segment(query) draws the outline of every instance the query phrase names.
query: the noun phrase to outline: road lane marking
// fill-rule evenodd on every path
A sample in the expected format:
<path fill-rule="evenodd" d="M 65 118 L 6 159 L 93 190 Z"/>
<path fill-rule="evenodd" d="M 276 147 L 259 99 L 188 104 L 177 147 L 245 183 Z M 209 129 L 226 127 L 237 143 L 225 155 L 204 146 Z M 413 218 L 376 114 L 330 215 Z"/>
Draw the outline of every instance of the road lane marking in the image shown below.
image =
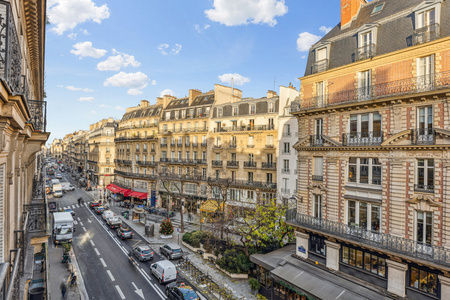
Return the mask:
<path fill-rule="evenodd" d="M 79 206 L 80 205 L 76 204 L 76 208 L 79 208 Z"/>
<path fill-rule="evenodd" d="M 89 218 L 88 221 L 89 223 L 93 223 L 92 222 Z"/>
<path fill-rule="evenodd" d="M 83 225 L 82 228 L 84 231 L 87 231 L 85 227 Z"/>
<path fill-rule="evenodd" d="M 112 282 L 116 281 L 115 280 L 115 279 L 111 272 L 109 271 L 111 270 L 106 270 L 106 271 Z"/>
<path fill-rule="evenodd" d="M 120 297 L 122 298 L 120 299 L 125 299 L 125 297 L 120 288 L 118 285 L 115 285 L 115 287 L 117 291 L 118 292 Z"/>
<path fill-rule="evenodd" d="M 74 225 L 77 225 L 78 224 L 77 220 L 73 220 Z"/>
<path fill-rule="evenodd" d="M 81 220 L 78 216 L 77 219 L 78 221 L 82 221 Z"/>
<path fill-rule="evenodd" d="M 93 241 L 91 240 L 90 239 L 90 243 L 94 248 L 95 246 L 95 245 Z"/>
<path fill-rule="evenodd" d="M 100 260 L 104 268 L 105 267 L 106 269 L 107 266 L 103 258 L 100 258 Z"/>
<path fill-rule="evenodd" d="M 72 205 L 72 209 L 75 209 L 75 205 Z"/>
<path fill-rule="evenodd" d="M 137 287 L 135 283 L 133 282 L 131 282 L 135 290 L 136 288 L 137 290 Z"/>
<path fill-rule="evenodd" d="M 99 257 L 100 255 L 100 253 L 97 248 L 94 248 L 94 250 Z"/>
<path fill-rule="evenodd" d="M 83 226 L 84 226 L 83 222 L 81 221 L 80 220 L 80 225 Z"/>

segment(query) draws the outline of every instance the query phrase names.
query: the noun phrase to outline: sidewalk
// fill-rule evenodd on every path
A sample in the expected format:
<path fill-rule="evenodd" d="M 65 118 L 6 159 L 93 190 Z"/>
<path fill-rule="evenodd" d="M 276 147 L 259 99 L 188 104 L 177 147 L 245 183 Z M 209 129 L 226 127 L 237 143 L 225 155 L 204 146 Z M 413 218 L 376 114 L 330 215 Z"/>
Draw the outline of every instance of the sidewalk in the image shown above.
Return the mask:
<path fill-rule="evenodd" d="M 177 233 L 178 226 L 174 226 L 175 230 L 172 239 L 161 239 L 159 236 L 159 226 L 155 226 L 155 237 L 147 237 L 145 234 L 145 226 L 140 223 L 131 221 L 126 219 L 121 216 L 121 212 L 125 209 L 118 207 L 111 207 L 110 209 L 120 216 L 121 220 L 141 236 L 153 247 L 154 251 L 159 252 L 159 246 L 171 242 L 178 244 L 188 256 L 192 264 L 202 271 L 205 275 L 210 275 L 213 280 L 218 284 L 227 288 L 232 291 L 235 297 L 239 299 L 255 299 L 255 297 L 252 293 L 247 280 L 235 280 L 230 278 L 217 269 L 208 261 L 202 259 L 200 255 L 192 252 L 181 244 L 182 234 Z"/>

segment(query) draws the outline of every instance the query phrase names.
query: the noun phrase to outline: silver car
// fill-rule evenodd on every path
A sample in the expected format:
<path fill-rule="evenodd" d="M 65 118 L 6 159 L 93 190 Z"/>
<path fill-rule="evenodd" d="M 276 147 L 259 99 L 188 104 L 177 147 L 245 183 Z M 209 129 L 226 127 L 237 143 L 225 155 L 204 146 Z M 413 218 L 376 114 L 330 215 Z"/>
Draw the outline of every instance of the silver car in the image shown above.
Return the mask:
<path fill-rule="evenodd" d="M 177 244 L 173 243 L 170 243 L 160 247 L 160 250 L 161 254 L 172 260 L 182 258 L 183 254 L 182 249 Z"/>
<path fill-rule="evenodd" d="M 139 245 L 133 249 L 133 255 L 140 261 L 145 261 L 152 260 L 153 258 L 154 253 L 150 247 L 146 245 Z"/>

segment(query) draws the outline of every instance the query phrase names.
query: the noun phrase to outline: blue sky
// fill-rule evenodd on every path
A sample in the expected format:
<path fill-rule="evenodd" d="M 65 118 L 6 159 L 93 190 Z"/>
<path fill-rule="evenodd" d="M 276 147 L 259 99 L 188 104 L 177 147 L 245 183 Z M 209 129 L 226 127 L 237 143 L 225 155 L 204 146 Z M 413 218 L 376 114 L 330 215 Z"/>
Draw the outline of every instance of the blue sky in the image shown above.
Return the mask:
<path fill-rule="evenodd" d="M 338 24 L 340 16 L 340 0 L 151 0 L 48 0 L 48 12 L 50 23 L 47 27 L 45 85 L 48 104 L 47 127 L 51 134 L 50 140 L 63 137 L 66 133 L 88 128 L 90 124 L 107 117 L 121 118 L 127 106 L 135 106 L 142 99 L 148 99 L 152 104 L 164 89 L 178 97 L 184 97 L 191 87 L 205 91 L 213 89 L 215 83 L 229 84 L 230 77 L 234 78 L 235 86 L 243 90 L 244 97 L 263 97 L 267 90 L 282 85 L 288 85 L 290 81 L 298 88 L 298 78 L 303 75 L 308 47 L 323 35 L 327 29 Z"/>

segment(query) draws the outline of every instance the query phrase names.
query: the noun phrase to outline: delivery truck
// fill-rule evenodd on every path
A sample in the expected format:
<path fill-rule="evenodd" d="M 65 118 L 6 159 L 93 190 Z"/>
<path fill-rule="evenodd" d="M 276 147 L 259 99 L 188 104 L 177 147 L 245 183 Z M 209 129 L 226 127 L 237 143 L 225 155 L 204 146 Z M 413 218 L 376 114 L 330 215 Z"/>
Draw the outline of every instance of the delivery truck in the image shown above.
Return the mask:
<path fill-rule="evenodd" d="M 72 242 L 73 234 L 73 218 L 70 212 L 54 212 L 53 215 L 53 239 L 55 244 L 59 244 L 65 242 Z"/>
<path fill-rule="evenodd" d="M 63 188 L 62 184 L 58 183 L 59 184 L 54 184 L 53 187 L 53 195 L 55 198 L 59 198 L 63 196 Z"/>

